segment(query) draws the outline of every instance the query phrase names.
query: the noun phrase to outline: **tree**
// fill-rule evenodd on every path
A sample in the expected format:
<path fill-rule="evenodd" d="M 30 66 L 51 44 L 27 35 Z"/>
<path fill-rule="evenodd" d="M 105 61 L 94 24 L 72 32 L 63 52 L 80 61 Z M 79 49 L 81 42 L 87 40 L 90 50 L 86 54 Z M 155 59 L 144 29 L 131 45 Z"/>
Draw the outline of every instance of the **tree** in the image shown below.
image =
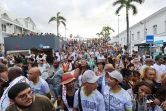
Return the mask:
<path fill-rule="evenodd" d="M 72 36 L 74 35 L 70 34 L 70 38 L 74 37 Z"/>
<path fill-rule="evenodd" d="M 127 45 L 129 45 L 129 16 L 128 18 L 129 13 L 129 9 L 132 9 L 133 15 L 135 15 L 139 12 L 138 11 L 136 6 L 131 3 L 135 3 L 133 2 L 141 4 L 145 1 L 143 0 L 116 0 L 113 4 L 113 6 L 120 5 L 117 9 L 115 13 L 115 14 L 119 14 L 120 10 L 123 8 L 127 9 L 126 10 L 126 17 L 127 31 Z"/>
<path fill-rule="evenodd" d="M 108 40 L 106 39 L 109 38 L 110 34 L 111 34 L 110 31 L 116 32 L 110 27 L 108 26 L 104 27 L 103 27 L 102 31 L 104 35 L 104 39 Z"/>
<path fill-rule="evenodd" d="M 104 27 L 103 27 L 101 35 L 102 33 L 104 41 L 108 41 L 110 38 L 110 33 L 111 35 L 110 31 L 116 32 L 110 27 L 108 26 Z"/>
<path fill-rule="evenodd" d="M 100 39 L 100 33 L 96 33 L 96 34 Z"/>
<path fill-rule="evenodd" d="M 50 19 L 48 23 L 55 21 L 56 21 L 57 25 L 57 36 L 59 36 L 59 27 L 61 23 L 66 27 L 66 23 L 65 25 L 66 19 L 62 16 L 60 16 L 60 12 L 58 12 L 56 16 L 50 18 Z"/>
<path fill-rule="evenodd" d="M 95 34 L 99 36 L 99 40 L 103 42 L 103 45 L 105 41 L 106 42 L 110 40 L 111 39 L 110 36 L 111 33 L 109 32 L 112 31 L 114 32 L 115 31 L 111 28 L 111 27 L 107 26 L 103 27 L 100 33 L 97 33 Z"/>

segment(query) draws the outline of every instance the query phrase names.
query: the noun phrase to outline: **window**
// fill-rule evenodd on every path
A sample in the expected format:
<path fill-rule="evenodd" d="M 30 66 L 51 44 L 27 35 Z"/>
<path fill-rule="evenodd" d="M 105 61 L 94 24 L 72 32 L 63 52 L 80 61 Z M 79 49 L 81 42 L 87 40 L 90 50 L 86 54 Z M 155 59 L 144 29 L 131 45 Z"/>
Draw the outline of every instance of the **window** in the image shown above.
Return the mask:
<path fill-rule="evenodd" d="M 134 34 L 132 34 L 132 40 L 134 40 Z"/>
<path fill-rule="evenodd" d="M 137 39 L 140 39 L 140 32 L 137 32 Z"/>
<path fill-rule="evenodd" d="M 25 27 L 29 28 L 28 27 L 28 23 L 29 22 L 25 21 Z"/>
<path fill-rule="evenodd" d="M 6 32 L 6 25 L 3 24 L 1 25 L 2 31 Z"/>
<path fill-rule="evenodd" d="M 157 34 L 157 25 L 154 25 L 153 28 L 153 33 L 154 35 Z"/>

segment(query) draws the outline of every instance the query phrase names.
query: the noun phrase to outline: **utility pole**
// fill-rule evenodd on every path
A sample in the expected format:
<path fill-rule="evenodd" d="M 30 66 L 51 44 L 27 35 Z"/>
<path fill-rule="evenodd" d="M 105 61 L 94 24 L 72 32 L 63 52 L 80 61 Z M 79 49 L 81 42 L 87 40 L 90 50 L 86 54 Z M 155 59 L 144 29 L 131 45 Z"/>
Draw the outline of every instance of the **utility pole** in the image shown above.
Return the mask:
<path fill-rule="evenodd" d="M 67 39 L 66 34 L 67 31 L 66 30 L 68 30 L 65 26 L 65 41 Z"/>
<path fill-rule="evenodd" d="M 118 15 L 118 39 L 119 37 L 119 16 L 121 15 Z"/>

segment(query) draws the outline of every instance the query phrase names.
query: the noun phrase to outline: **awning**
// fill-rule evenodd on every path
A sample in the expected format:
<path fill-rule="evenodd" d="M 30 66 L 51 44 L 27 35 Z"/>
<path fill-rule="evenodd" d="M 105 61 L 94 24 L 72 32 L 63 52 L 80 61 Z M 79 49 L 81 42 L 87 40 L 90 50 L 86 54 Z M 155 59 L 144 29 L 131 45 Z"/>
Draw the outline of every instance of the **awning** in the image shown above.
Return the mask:
<path fill-rule="evenodd" d="M 159 36 L 154 36 L 154 43 L 152 44 L 164 44 L 162 43 L 166 42 L 166 36 L 162 36 L 158 37 Z M 149 46 L 149 44 L 146 44 L 146 40 L 143 40 L 140 44 L 136 44 L 133 46 Z"/>
<path fill-rule="evenodd" d="M 24 52 L 30 52 L 30 50 L 14 50 L 12 51 L 7 51 L 7 54 L 15 53 Z"/>

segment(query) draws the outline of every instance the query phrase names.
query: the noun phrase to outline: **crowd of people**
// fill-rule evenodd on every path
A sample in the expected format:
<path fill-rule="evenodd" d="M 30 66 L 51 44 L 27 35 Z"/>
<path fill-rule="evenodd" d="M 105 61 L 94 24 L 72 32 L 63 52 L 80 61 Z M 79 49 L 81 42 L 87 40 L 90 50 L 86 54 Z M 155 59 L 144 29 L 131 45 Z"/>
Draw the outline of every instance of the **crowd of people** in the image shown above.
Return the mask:
<path fill-rule="evenodd" d="M 40 36 L 49 35 L 53 35 L 55 34 L 49 33 L 35 33 L 25 34 L 27 33 L 21 34 L 16 34 L 14 33 L 9 36 L 11 37 L 18 37 L 31 36 Z"/>
<path fill-rule="evenodd" d="M 47 55 L 42 52 L 38 55 L 32 54 L 27 57 L 21 54 L 17 57 L 9 55 L 5 58 L 0 55 L 0 85 L 1 89 L 0 94 L 1 97 L 0 102 L 0 111 L 58 111 L 62 110 L 67 111 L 162 111 L 166 110 L 166 57 L 161 51 L 155 58 L 146 52 L 142 55 L 135 51 L 130 54 L 123 48 L 119 46 L 115 47 L 111 46 L 102 46 L 98 45 L 95 47 L 87 47 L 74 45 L 76 46 L 70 46 L 64 51 L 56 51 L 52 65 L 54 70 L 49 75 L 50 65 L 47 61 Z"/>

